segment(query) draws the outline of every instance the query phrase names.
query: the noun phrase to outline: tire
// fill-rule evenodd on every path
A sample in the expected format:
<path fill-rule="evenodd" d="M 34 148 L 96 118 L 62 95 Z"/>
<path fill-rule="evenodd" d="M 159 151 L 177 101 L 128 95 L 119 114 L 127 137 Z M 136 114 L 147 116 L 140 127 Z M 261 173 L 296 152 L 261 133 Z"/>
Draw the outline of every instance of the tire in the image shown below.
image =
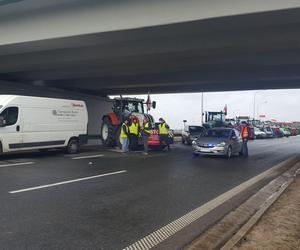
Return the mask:
<path fill-rule="evenodd" d="M 67 147 L 66 148 L 66 152 L 69 154 L 75 154 L 79 152 L 79 142 L 77 138 L 71 138 L 68 143 Z"/>
<path fill-rule="evenodd" d="M 122 149 L 122 145 L 120 135 L 121 131 L 121 127 L 120 127 L 116 130 L 115 141 L 115 145 L 120 149 Z"/>
<path fill-rule="evenodd" d="M 185 141 L 182 136 L 182 144 L 185 144 Z"/>
<path fill-rule="evenodd" d="M 103 120 L 101 127 L 101 137 L 103 146 L 108 147 L 114 147 L 116 144 L 116 139 L 115 141 L 116 135 L 116 126 L 114 126 L 111 122 L 110 118 L 108 117 L 104 117 Z"/>
<path fill-rule="evenodd" d="M 232 156 L 232 146 L 229 146 L 227 150 L 226 157 L 228 159 L 230 159 Z"/>

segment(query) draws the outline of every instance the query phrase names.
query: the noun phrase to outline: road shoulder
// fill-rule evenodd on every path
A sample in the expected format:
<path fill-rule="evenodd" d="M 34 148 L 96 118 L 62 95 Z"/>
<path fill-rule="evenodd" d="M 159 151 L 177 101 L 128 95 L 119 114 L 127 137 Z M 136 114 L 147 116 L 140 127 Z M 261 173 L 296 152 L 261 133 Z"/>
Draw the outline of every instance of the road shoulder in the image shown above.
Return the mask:
<path fill-rule="evenodd" d="M 237 246 L 232 249 L 239 250 L 262 249 L 271 249 L 275 250 L 284 249 L 299 249 L 300 245 L 300 192 L 300 176 L 298 175 L 294 182 L 290 186 L 282 196 L 278 199 L 261 219 L 243 239 Z"/>

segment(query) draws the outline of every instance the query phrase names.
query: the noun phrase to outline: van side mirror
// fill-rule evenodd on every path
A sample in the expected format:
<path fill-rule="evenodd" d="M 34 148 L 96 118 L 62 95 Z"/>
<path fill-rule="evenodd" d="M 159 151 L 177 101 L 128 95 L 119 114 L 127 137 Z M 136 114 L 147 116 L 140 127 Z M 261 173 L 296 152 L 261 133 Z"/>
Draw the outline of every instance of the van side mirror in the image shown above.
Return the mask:
<path fill-rule="evenodd" d="M 155 109 L 156 107 L 156 102 L 154 100 L 152 103 L 152 108 Z"/>
<path fill-rule="evenodd" d="M 0 127 L 5 127 L 6 125 L 6 121 L 3 116 L 0 116 Z"/>

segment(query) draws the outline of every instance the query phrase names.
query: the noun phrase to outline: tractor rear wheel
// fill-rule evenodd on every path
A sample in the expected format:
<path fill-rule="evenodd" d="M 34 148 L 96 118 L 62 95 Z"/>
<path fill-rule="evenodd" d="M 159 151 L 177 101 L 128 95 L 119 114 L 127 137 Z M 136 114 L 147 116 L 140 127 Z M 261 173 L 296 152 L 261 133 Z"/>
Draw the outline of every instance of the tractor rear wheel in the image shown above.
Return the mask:
<path fill-rule="evenodd" d="M 101 128 L 101 134 L 102 142 L 103 146 L 108 147 L 112 147 L 116 145 L 115 141 L 116 135 L 116 126 L 113 125 L 109 117 L 104 117 L 103 120 Z"/>
<path fill-rule="evenodd" d="M 116 129 L 115 144 L 115 145 L 121 149 L 122 149 L 122 144 L 120 136 L 121 131 L 121 127 L 119 127 Z"/>

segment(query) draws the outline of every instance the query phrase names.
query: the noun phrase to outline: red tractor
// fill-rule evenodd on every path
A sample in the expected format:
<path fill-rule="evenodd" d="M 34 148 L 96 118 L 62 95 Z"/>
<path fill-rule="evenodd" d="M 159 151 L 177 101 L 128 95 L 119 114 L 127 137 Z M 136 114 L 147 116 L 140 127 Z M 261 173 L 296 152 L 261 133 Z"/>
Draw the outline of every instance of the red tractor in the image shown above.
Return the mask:
<path fill-rule="evenodd" d="M 102 120 L 101 131 L 101 136 L 103 145 L 107 147 L 112 147 L 117 146 L 121 148 L 120 134 L 121 126 L 125 119 L 132 117 L 136 117 L 138 120 L 141 127 L 142 124 L 145 117 L 147 118 L 150 124 L 154 126 L 155 122 L 154 123 L 154 119 L 151 115 L 144 113 L 144 104 L 145 104 L 143 99 L 131 98 L 125 98 L 119 97 L 121 98 L 113 98 L 113 106 L 112 111 L 103 116 Z M 154 108 L 156 107 L 156 103 L 152 101 L 152 107 Z M 142 144 L 141 139 L 139 143 Z"/>
<path fill-rule="evenodd" d="M 125 119 L 132 117 L 138 119 L 140 126 L 142 126 L 144 118 L 146 117 L 151 125 L 151 134 L 148 140 L 148 144 L 150 148 L 165 148 L 160 142 L 158 134 L 158 127 L 156 123 L 155 125 L 154 119 L 151 115 L 144 112 L 144 106 L 145 104 L 143 99 L 131 98 L 121 98 L 113 98 L 113 110 L 107 114 L 103 116 L 102 120 L 101 131 L 101 136 L 103 145 L 107 147 L 112 147 L 117 146 L 121 148 L 120 134 L 121 126 Z M 143 145 L 142 139 L 143 138 L 139 137 L 139 146 Z M 156 102 L 152 102 L 151 106 L 154 108 L 156 107 Z M 172 133 L 170 133 L 170 143 L 173 139 Z"/>

